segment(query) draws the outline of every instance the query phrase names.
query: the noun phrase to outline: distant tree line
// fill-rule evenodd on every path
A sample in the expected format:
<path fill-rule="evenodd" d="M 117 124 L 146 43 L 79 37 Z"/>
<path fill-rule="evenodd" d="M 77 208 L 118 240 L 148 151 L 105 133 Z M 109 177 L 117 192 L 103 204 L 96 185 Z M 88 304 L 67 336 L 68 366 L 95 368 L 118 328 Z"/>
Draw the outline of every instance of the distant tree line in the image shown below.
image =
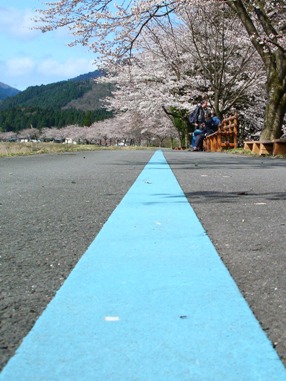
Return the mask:
<path fill-rule="evenodd" d="M 51 142 L 71 144 L 94 144 L 102 146 L 118 145 L 121 146 L 129 145 L 146 146 L 170 146 L 177 145 L 179 138 L 178 132 L 173 125 L 170 119 L 166 117 L 162 111 L 161 115 L 157 115 L 156 121 L 151 117 L 140 118 L 140 116 L 125 114 L 118 116 L 114 116 L 112 120 L 107 119 L 94 123 L 90 126 L 69 125 L 61 128 L 46 128 L 38 129 L 30 127 L 17 132 L 13 131 L 3 132 L 0 131 L 0 142 L 30 142 L 35 143 L 44 142 L 46 143 Z"/>
<path fill-rule="evenodd" d="M 45 127 L 55 127 L 60 128 L 69 125 L 76 124 L 80 126 L 89 126 L 93 123 L 99 121 L 112 117 L 112 113 L 104 109 L 100 109 L 92 111 L 85 111 L 74 109 L 63 109 L 65 110 L 50 108 L 43 109 L 36 107 L 30 107 L 24 108 L 18 107 L 11 109 L 0 111 L 0 131 L 4 132 L 13 131 L 17 132 L 30 127 L 41 129 Z"/>

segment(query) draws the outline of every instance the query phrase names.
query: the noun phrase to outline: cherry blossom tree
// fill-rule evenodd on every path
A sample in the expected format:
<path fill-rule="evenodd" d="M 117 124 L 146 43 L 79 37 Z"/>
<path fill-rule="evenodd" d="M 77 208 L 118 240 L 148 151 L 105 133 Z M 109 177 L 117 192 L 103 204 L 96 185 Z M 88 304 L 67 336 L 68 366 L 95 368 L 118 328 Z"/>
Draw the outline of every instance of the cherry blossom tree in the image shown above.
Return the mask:
<path fill-rule="evenodd" d="M 40 137 L 42 140 L 48 142 L 57 140 L 60 141 L 64 139 L 63 132 L 63 131 L 64 130 L 53 127 L 55 128 L 47 128 L 47 127 L 42 129 Z"/>
<path fill-rule="evenodd" d="M 0 132 L 0 141 L 15 141 L 17 138 L 17 133 L 13 131 L 9 131 L 7 132 Z"/>
<path fill-rule="evenodd" d="M 237 41 L 232 42 L 228 34 L 239 32 L 240 25 L 234 28 L 232 20 L 224 22 L 225 14 L 219 14 L 210 25 L 206 27 L 205 17 L 210 18 L 213 13 L 207 13 L 198 7 L 196 22 L 190 23 L 189 15 L 185 12 L 184 17 L 186 21 L 177 28 L 161 23 L 159 27 L 142 33 L 138 41 L 140 52 L 131 59 L 122 61 L 115 64 L 108 62 L 105 67 L 110 71 L 108 76 L 98 80 L 105 82 L 113 82 L 116 88 L 111 97 L 106 99 L 108 108 L 116 112 L 136 111 L 144 115 L 157 114 L 158 120 L 158 110 L 163 109 L 172 120 L 177 129 L 182 145 L 187 145 L 188 115 L 194 106 L 192 101 L 199 97 L 203 89 L 210 103 L 218 114 L 222 115 L 235 109 L 239 111 L 242 119 L 247 122 L 249 118 L 259 125 L 263 111 L 260 103 L 260 111 L 257 100 L 263 99 L 264 88 L 261 83 L 264 73 L 261 67 L 261 60 L 255 53 L 246 37 L 239 47 Z M 255 98 L 257 113 L 252 112 Z M 246 111 L 251 107 L 251 112 Z M 201 25 L 205 25 L 203 31 Z"/>
<path fill-rule="evenodd" d="M 156 118 L 152 117 L 143 119 L 138 113 L 129 112 L 120 114 L 114 118 L 93 123 L 90 127 L 80 127 L 77 125 L 70 125 L 60 129 L 56 128 L 43 128 L 41 132 L 35 129 L 27 129 L 22 131 L 18 134 L 14 132 L 0 132 L 0 141 L 7 141 L 21 139 L 31 139 L 31 130 L 36 137 L 44 141 L 55 142 L 67 142 L 68 140 L 81 144 L 95 144 L 107 146 L 113 145 L 117 145 L 123 141 L 125 144 L 140 145 L 143 140 L 150 142 L 154 142 L 161 146 L 164 140 L 177 138 L 177 134 L 171 122 L 162 116 Z"/>
<path fill-rule="evenodd" d="M 144 128 L 144 119 L 143 115 L 139 111 L 130 109 L 123 112 L 117 114 L 115 120 L 115 128 L 122 130 L 123 138 L 122 140 L 131 146 L 134 145 L 140 146 L 142 142 L 142 131 Z"/>
<path fill-rule="evenodd" d="M 107 0 L 61 0 L 46 3 L 46 9 L 41 10 L 38 18 L 39 28 L 43 31 L 49 31 L 66 25 L 76 38 L 71 45 L 80 44 L 87 46 L 95 52 L 117 59 L 136 48 L 136 43 L 143 30 L 154 20 L 160 20 L 165 16 L 172 24 L 175 17 L 186 9 L 193 10 L 199 4 L 209 4 L 214 3 L 219 7 L 228 7 L 233 10 L 242 23 L 253 45 L 263 62 L 266 70 L 267 79 L 266 83 L 267 99 L 263 130 L 261 135 L 262 139 L 278 138 L 281 134 L 281 129 L 286 109 L 286 55 L 285 46 L 286 32 L 285 17 L 286 11 L 285 0 L 275 0 L 271 1 L 257 0 L 186 0 L 154 1 L 134 0 L 127 3 L 123 1 L 117 5 Z"/>
<path fill-rule="evenodd" d="M 183 26 L 179 30 L 179 36 L 183 36 L 183 38 L 177 38 L 177 42 L 185 52 L 188 52 L 194 63 L 189 69 L 189 75 L 197 77 L 201 76 L 200 88 L 206 93 L 211 104 L 216 113 L 221 117 L 233 110 L 241 111 L 238 108 L 242 105 L 247 108 L 248 98 L 259 91 L 260 97 L 265 90 L 261 85 L 266 79 L 266 73 L 263 67 L 261 59 L 251 44 L 246 33 L 243 29 L 241 23 L 235 16 L 231 10 L 227 8 L 217 8 L 212 5 L 206 6 L 199 6 L 191 12 L 187 10 L 182 12 Z"/>
<path fill-rule="evenodd" d="M 155 115 L 157 116 L 150 115 L 146 118 L 136 111 L 128 111 L 126 112 L 120 113 L 111 120 L 107 120 L 94 123 L 89 128 L 89 130 L 94 129 L 97 133 L 98 139 L 101 140 L 101 144 L 106 145 L 124 143 L 126 145 L 140 145 L 146 142 L 150 145 L 152 143 L 157 144 L 161 146 L 166 139 L 171 139 L 178 138 L 178 135 L 172 123 L 163 115 Z"/>
<path fill-rule="evenodd" d="M 29 141 L 38 139 L 40 134 L 39 130 L 31 127 L 32 128 L 29 128 L 19 131 L 17 135 L 18 139 L 25 139 Z"/>

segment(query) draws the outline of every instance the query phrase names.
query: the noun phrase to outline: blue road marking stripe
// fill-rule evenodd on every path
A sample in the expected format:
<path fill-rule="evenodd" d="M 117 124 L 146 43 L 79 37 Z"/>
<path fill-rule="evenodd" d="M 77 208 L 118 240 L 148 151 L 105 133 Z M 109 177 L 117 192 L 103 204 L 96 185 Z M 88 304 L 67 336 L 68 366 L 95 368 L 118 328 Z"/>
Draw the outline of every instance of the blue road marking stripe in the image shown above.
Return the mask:
<path fill-rule="evenodd" d="M 38 320 L 0 376 L 1 381 L 181 381 L 286 381 L 286 370 L 242 296 L 188 202 L 161 151 L 157 151 L 153 156 L 56 295 Z"/>

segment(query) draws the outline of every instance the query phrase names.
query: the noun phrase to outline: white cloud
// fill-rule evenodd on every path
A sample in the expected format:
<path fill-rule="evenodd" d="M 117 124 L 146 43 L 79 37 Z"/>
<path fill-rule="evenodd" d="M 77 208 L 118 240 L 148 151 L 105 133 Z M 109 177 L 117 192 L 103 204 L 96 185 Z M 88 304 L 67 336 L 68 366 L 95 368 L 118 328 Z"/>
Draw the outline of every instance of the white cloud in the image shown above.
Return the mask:
<path fill-rule="evenodd" d="M 33 85 L 47 84 L 71 78 L 97 69 L 93 64 L 94 54 L 81 46 L 71 48 L 66 46 L 71 37 L 66 27 L 57 31 L 44 34 L 37 30 L 32 29 L 35 25 L 32 20 L 35 14 L 32 10 L 32 6 L 36 6 L 35 2 L 39 0 L 9 0 L 11 5 L 0 6 L 0 42 L 2 50 L 0 64 L 0 81 L 21 90 Z"/>
<path fill-rule="evenodd" d="M 7 60 L 6 64 L 7 68 L 7 71 L 10 77 L 11 76 L 18 77 L 24 75 L 26 76 L 35 70 L 36 66 L 36 64 L 33 59 L 32 59 L 28 57 L 18 57 L 20 58 L 15 58 Z"/>
<path fill-rule="evenodd" d="M 4 33 L 10 36 L 11 38 L 15 38 L 25 40 L 34 38 L 37 34 L 38 36 L 40 32 L 32 29 L 35 25 L 32 19 L 35 13 L 28 9 L 20 10 L 10 7 L 0 7 L 0 33 Z"/>
<path fill-rule="evenodd" d="M 37 71 L 43 76 L 57 76 L 61 78 L 71 78 L 80 74 L 87 73 L 87 72 L 95 70 L 95 66 L 93 65 L 92 60 L 88 60 L 84 58 L 70 58 L 63 62 L 56 61 L 55 59 L 47 59 L 41 62 L 37 66 Z"/>
<path fill-rule="evenodd" d="M 96 68 L 92 61 L 85 58 L 70 58 L 61 62 L 51 58 L 45 58 L 41 60 L 35 59 L 28 56 L 20 56 L 0 62 L 0 71 L 7 74 L 6 75 L 4 80 L 0 78 L 1 81 L 11 86 L 13 86 L 21 90 L 29 86 L 33 86 L 37 84 L 47 84 L 72 78 L 85 73 L 95 70 Z"/>

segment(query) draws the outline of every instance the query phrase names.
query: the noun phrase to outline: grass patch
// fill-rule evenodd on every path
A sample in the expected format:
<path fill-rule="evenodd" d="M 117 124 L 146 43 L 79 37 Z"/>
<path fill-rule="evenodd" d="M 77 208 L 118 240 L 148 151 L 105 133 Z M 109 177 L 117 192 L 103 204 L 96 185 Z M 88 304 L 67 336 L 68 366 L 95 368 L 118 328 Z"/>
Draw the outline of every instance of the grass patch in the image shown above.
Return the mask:
<path fill-rule="evenodd" d="M 229 149 L 222 151 L 224 152 L 232 154 L 244 155 L 249 156 L 258 156 L 254 154 L 249 150 L 246 150 L 242 148 L 232 148 L 234 149 Z"/>
<path fill-rule="evenodd" d="M 123 147 L 117 146 L 112 146 L 104 147 L 106 146 L 89 145 L 71 144 L 49 143 L 40 142 L 38 143 L 13 143 L 15 142 L 8 143 L 4 142 L 0 142 L 0 157 L 19 156 L 39 154 L 56 153 L 73 152 L 87 151 L 106 150 L 135 150 L 148 149 L 153 150 L 157 148 L 151 147 L 127 146 Z"/>

